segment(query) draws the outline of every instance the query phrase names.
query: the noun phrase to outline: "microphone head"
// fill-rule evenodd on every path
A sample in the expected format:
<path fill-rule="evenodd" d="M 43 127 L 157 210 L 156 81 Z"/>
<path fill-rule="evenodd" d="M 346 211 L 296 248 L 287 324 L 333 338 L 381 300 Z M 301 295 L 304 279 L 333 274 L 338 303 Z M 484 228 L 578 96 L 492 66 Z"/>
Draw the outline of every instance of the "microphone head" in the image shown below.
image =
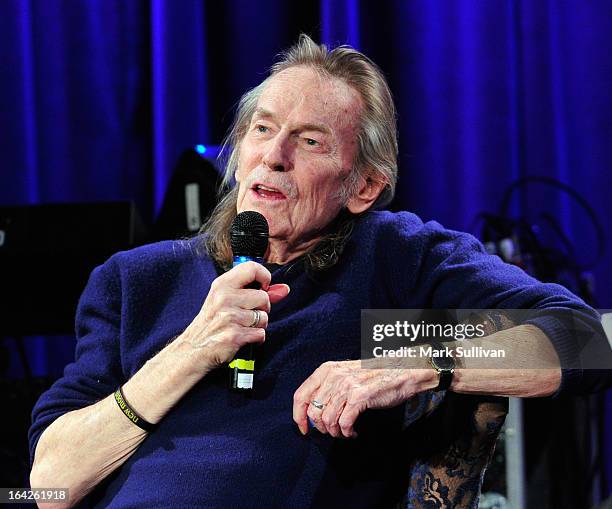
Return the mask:
<path fill-rule="evenodd" d="M 235 218 L 231 226 L 230 232 L 232 252 L 234 256 L 243 256 L 255 258 L 263 258 L 268 246 L 269 227 L 266 218 L 260 213 L 253 211 L 245 211 L 238 214 Z"/>

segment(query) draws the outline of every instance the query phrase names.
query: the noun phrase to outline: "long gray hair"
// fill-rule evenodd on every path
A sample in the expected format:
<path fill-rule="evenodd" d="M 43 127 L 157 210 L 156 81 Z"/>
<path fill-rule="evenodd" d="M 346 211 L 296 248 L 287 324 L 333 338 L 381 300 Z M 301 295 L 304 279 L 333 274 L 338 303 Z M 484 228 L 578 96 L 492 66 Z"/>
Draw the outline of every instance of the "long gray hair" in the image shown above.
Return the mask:
<path fill-rule="evenodd" d="M 325 45 L 319 45 L 303 33 L 297 43 L 281 55 L 279 61 L 272 66 L 270 74 L 261 84 L 245 93 L 239 102 L 234 120 L 223 145 L 222 156 L 226 170 L 221 191 L 224 196 L 201 229 L 208 254 L 222 267 L 230 268 L 232 259 L 229 231 L 232 222 L 236 215 L 238 188 L 235 184 L 234 177 L 239 165 L 240 144 L 246 134 L 261 94 L 270 79 L 280 72 L 294 66 L 309 66 L 326 76 L 340 79 L 355 89 L 361 96 L 364 106 L 360 116 L 360 125 L 357 132 L 358 148 L 351 172 L 345 180 L 339 195 L 343 204 L 357 192 L 362 177 L 385 184 L 383 190 L 374 204 L 375 209 L 386 205 L 393 199 L 397 178 L 397 158 L 398 150 L 395 106 L 385 78 L 381 70 L 365 55 L 348 46 L 341 46 L 329 51 Z M 355 217 L 344 210 L 322 234 L 321 241 L 304 257 L 308 269 L 320 270 L 333 266 L 337 261 L 352 230 Z"/>

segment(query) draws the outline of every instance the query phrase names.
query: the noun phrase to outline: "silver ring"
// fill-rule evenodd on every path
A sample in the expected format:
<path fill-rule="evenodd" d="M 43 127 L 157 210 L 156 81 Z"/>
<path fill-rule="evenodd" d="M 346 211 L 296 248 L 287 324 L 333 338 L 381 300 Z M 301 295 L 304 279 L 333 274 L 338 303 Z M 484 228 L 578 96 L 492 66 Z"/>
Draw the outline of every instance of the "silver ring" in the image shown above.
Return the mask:
<path fill-rule="evenodd" d="M 320 402 L 316 400 L 312 400 L 311 403 L 314 407 L 322 411 L 325 406 L 325 404 L 321 403 Z"/>
<path fill-rule="evenodd" d="M 254 328 L 258 327 L 260 320 L 260 315 L 261 317 L 260 310 L 254 309 L 256 310 L 252 310 L 254 314 L 253 321 L 249 326 L 249 327 Z"/>

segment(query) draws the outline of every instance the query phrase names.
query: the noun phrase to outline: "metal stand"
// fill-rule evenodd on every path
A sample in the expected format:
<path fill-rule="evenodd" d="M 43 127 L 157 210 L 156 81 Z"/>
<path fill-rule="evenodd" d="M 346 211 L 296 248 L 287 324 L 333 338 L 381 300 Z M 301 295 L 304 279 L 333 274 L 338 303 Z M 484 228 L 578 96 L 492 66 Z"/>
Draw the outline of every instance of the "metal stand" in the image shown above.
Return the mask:
<path fill-rule="evenodd" d="M 506 421 L 505 429 L 506 445 L 505 443 L 507 498 L 510 509 L 526 509 L 524 449 L 523 430 L 523 407 L 522 400 L 518 398 L 509 398 L 509 411 Z"/>

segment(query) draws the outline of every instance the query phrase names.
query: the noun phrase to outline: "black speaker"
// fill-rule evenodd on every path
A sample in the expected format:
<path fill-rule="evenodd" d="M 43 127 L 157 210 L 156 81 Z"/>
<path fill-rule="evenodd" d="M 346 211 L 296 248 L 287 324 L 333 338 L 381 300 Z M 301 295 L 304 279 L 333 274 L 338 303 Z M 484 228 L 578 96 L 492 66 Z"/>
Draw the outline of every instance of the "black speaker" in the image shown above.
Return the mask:
<path fill-rule="evenodd" d="M 196 234 L 206 219 L 211 213 L 218 201 L 218 192 L 221 182 L 221 177 L 212 161 L 194 149 L 187 149 L 180 157 L 176 165 L 169 183 L 160 212 L 153 226 L 151 241 L 182 238 Z"/>
<path fill-rule="evenodd" d="M 36 334 L 72 334 L 74 330 L 74 318 L 77 302 L 91 271 L 115 252 L 133 247 L 141 243 L 145 236 L 144 228 L 133 204 L 129 202 L 112 202 L 88 204 L 60 204 L 0 207 L 0 336 L 22 336 Z"/>

